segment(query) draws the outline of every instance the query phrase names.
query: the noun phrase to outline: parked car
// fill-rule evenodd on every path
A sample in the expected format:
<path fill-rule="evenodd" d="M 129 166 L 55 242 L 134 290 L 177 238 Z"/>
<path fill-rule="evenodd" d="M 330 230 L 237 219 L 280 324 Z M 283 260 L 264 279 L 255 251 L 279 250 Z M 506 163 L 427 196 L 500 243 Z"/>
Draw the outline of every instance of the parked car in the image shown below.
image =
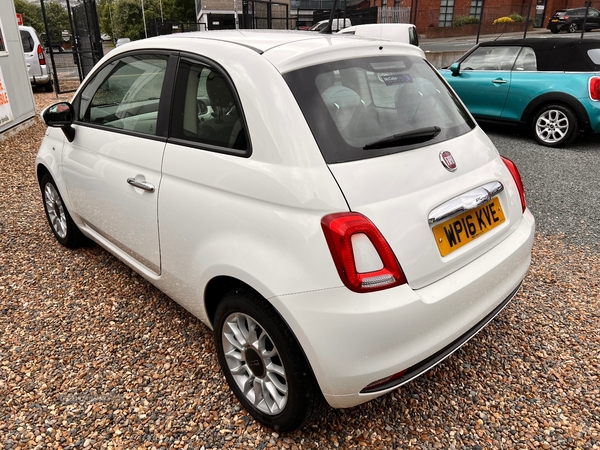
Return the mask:
<path fill-rule="evenodd" d="M 562 9 L 555 12 L 550 19 L 546 27 L 553 33 L 556 34 L 563 30 L 572 33 L 582 30 L 585 19 L 585 31 L 600 28 L 600 12 L 593 8 L 587 8 L 587 18 L 586 15 L 586 7 L 581 8 Z"/>
<path fill-rule="evenodd" d="M 351 19 L 347 18 L 344 19 L 340 18 L 334 18 L 332 22 L 332 32 L 337 32 L 342 29 L 343 29 L 352 25 Z M 318 31 L 316 32 L 322 31 L 326 27 L 329 22 L 328 18 L 327 20 L 322 20 L 318 22 L 312 26 L 308 28 L 308 31 Z"/>
<path fill-rule="evenodd" d="M 522 183 L 516 165 L 503 158 L 418 48 L 404 44 L 302 32 L 229 30 L 176 34 L 137 41 L 108 53 L 84 80 L 71 101 L 54 104 L 41 113 L 50 127 L 36 157 L 36 171 L 50 228 L 61 245 L 74 248 L 88 237 L 106 248 L 213 329 L 219 363 L 234 394 L 255 419 L 278 430 L 293 430 L 314 416 L 324 398 L 332 407 L 349 407 L 376 398 L 419 376 L 455 351 L 497 315 L 515 295 L 529 267 L 535 221 L 526 206 Z"/>
<path fill-rule="evenodd" d="M 355 35 L 395 41 L 419 46 L 419 37 L 415 25 L 410 24 L 386 23 L 384 24 L 364 24 L 351 26 L 340 31 L 337 32 L 340 34 L 350 34 Z"/>
<path fill-rule="evenodd" d="M 441 69 L 442 74 L 478 121 L 490 121 L 516 125 L 530 129 L 537 142 L 548 147 L 560 147 L 568 145 L 581 133 L 597 133 L 600 129 L 600 40 L 590 39 L 583 40 L 566 38 L 526 38 L 483 42 L 468 52 L 447 69 Z"/>
<path fill-rule="evenodd" d="M 30 82 L 32 86 L 40 86 L 44 88 L 46 92 L 53 92 L 53 82 L 51 72 L 46 60 L 45 53 L 38 36 L 34 28 L 27 26 L 19 26 L 20 34 L 27 68 Z"/>

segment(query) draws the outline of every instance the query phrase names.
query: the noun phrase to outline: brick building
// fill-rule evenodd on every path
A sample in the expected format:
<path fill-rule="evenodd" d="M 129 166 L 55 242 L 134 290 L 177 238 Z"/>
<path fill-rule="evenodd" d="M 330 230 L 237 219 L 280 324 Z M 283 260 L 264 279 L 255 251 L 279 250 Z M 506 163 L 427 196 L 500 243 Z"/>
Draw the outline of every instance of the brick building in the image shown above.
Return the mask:
<path fill-rule="evenodd" d="M 416 25 L 420 33 L 426 34 L 427 28 L 436 27 L 452 27 L 454 19 L 460 16 L 474 16 L 480 18 L 482 24 L 491 24 L 496 19 L 513 13 L 517 13 L 525 18 L 529 15 L 534 27 L 545 27 L 553 13 L 558 9 L 580 7 L 585 6 L 585 0 L 487 0 L 484 4 L 484 0 L 365 0 L 361 2 L 367 6 L 375 6 L 381 8 L 410 8 L 411 14 L 411 22 Z M 598 8 L 600 4 L 600 0 L 592 0 L 590 6 Z"/>

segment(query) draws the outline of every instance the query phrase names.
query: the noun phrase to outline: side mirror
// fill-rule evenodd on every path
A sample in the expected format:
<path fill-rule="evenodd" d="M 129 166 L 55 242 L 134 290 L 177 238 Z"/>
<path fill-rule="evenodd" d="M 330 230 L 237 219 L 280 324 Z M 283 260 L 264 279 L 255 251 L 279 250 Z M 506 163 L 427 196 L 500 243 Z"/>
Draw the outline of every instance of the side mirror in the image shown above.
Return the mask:
<path fill-rule="evenodd" d="M 42 118 L 49 127 L 61 128 L 69 141 L 72 142 L 75 136 L 75 131 L 72 127 L 75 116 L 73 106 L 67 102 L 62 102 L 60 103 L 54 104 L 46 108 L 42 113 Z"/>
<path fill-rule="evenodd" d="M 459 76 L 460 74 L 460 63 L 456 62 L 457 63 L 453 63 L 449 68 L 452 74 L 452 76 Z"/>

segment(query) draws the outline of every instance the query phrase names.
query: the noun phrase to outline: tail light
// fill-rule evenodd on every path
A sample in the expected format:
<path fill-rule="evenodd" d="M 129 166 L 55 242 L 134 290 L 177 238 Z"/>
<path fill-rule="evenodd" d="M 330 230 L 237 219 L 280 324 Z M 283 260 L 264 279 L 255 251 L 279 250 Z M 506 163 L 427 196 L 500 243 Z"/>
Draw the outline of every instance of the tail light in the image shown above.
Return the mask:
<path fill-rule="evenodd" d="M 595 76 L 590 78 L 589 83 L 589 95 L 592 100 L 596 101 L 600 101 L 600 77 Z"/>
<path fill-rule="evenodd" d="M 37 54 L 39 62 L 42 65 L 46 65 L 45 58 L 42 47 L 39 43 L 37 49 Z"/>
<path fill-rule="evenodd" d="M 339 275 L 344 284 L 351 290 L 359 293 L 370 292 L 389 288 L 407 283 L 398 261 L 386 240 L 372 222 L 360 213 L 349 212 L 326 215 L 321 221 L 322 228 Z"/>
<path fill-rule="evenodd" d="M 526 202 L 525 197 L 524 188 L 520 174 L 514 162 L 507 158 L 501 155 L 503 161 L 509 170 L 517 186 L 520 197 L 521 204 L 523 213 L 526 208 Z"/>

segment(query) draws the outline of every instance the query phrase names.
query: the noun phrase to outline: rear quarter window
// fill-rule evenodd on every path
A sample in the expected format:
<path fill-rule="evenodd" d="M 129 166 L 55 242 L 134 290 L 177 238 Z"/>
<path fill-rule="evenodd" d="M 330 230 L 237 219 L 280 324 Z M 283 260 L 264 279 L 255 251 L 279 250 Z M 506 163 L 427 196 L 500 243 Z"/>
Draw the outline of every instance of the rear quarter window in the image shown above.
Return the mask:
<path fill-rule="evenodd" d="M 588 56 L 593 63 L 597 65 L 600 65 L 600 48 L 594 48 L 596 49 L 591 49 L 587 51 Z"/>

